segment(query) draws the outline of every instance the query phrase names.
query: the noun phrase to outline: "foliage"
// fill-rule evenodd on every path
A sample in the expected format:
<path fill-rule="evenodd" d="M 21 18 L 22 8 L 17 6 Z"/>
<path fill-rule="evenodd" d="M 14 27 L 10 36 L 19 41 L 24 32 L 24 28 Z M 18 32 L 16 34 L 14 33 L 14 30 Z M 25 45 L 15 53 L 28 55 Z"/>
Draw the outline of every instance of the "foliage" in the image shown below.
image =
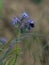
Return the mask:
<path fill-rule="evenodd" d="M 43 2 L 43 0 L 32 0 L 30 1 L 36 4 L 39 4 Z"/>
<path fill-rule="evenodd" d="M 0 16 L 2 14 L 3 2 L 3 0 L 0 0 Z"/>

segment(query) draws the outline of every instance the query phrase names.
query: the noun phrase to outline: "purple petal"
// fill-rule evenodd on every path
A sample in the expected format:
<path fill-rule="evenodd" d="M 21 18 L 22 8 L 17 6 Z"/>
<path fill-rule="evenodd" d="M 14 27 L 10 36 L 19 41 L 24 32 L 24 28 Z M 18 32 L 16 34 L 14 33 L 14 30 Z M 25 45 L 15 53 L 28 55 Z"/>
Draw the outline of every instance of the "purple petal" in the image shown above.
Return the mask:
<path fill-rule="evenodd" d="M 2 39 L 1 37 L 1 41 L 3 44 L 7 42 L 7 39 L 3 37 Z"/>
<path fill-rule="evenodd" d="M 25 12 L 23 14 L 22 12 L 22 17 L 25 18 L 29 18 L 28 14 Z"/>
<path fill-rule="evenodd" d="M 20 22 L 20 19 L 16 17 L 15 21 L 16 20 L 18 22 Z"/>
<path fill-rule="evenodd" d="M 16 17 L 15 19 L 12 19 L 12 25 L 14 25 L 18 23 L 20 23 L 20 19 Z"/>
<path fill-rule="evenodd" d="M 15 19 L 12 19 L 12 25 L 15 25 L 17 22 Z"/>
<path fill-rule="evenodd" d="M 28 20 L 28 23 L 34 23 L 34 21 L 32 20 Z"/>

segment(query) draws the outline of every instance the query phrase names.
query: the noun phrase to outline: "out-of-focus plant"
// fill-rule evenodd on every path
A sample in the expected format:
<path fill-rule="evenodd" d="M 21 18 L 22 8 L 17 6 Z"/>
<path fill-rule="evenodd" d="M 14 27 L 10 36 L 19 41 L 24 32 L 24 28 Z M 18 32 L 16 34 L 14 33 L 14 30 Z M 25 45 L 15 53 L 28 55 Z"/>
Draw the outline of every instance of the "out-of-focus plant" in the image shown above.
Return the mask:
<path fill-rule="evenodd" d="M 43 35 L 40 37 L 41 45 L 41 46 L 45 48 L 43 48 L 42 52 L 42 56 L 40 56 L 41 65 L 42 64 L 46 64 L 48 61 L 48 57 L 49 51 L 48 50 L 49 46 L 48 41 L 49 43 L 48 38 L 48 33 L 44 27 L 43 25 L 43 21 L 42 21 L 44 17 L 45 14 L 43 12 L 43 14 L 40 21 L 39 22 L 39 33 Z M 44 47 L 44 46 L 45 46 L 46 47 Z"/>
<path fill-rule="evenodd" d="M 17 33 L 16 34 L 18 39 L 19 38 L 21 34 L 25 33 L 26 32 L 30 30 L 34 27 L 34 21 L 33 20 L 28 20 L 30 19 L 27 13 L 24 12 L 24 13 L 22 13 L 22 18 L 20 19 L 16 17 L 16 18 L 12 19 L 12 22 L 10 24 L 16 28 L 16 31 Z M 6 49 L 6 51 L 4 53 L 2 58 L 0 58 L 3 61 L 5 60 L 4 65 L 6 65 L 7 62 L 7 60 L 9 58 L 10 55 L 12 56 L 13 54 L 16 56 L 14 58 L 11 58 L 11 60 L 9 59 L 10 60 L 9 62 L 8 65 L 11 65 L 11 63 L 14 63 L 12 65 L 16 65 L 17 58 L 19 56 L 19 49 L 18 46 L 16 46 L 16 50 L 13 50 L 11 51 L 12 47 L 14 46 L 12 45 L 14 42 L 11 42 L 13 39 L 10 40 L 10 42 L 8 42 L 9 43 L 11 42 L 11 46 L 9 46 L 9 48 Z M 6 42 L 8 41 L 4 38 L 1 39 L 1 42 L 4 44 L 6 43 L 7 44 Z M 25 19 L 28 19 L 26 22 L 23 22 Z M 18 41 L 16 40 L 16 41 Z M 13 53 L 11 54 L 11 53 Z M 18 35 L 17 34 L 18 34 Z M 5 59 L 6 59 L 6 60 Z M 12 62 L 13 61 L 13 62 Z"/>
<path fill-rule="evenodd" d="M 32 46 L 32 44 L 35 44 L 36 43 L 36 44 L 40 44 L 42 46 L 41 49 L 42 49 L 43 46 L 45 45 L 45 42 L 47 44 L 47 39 L 46 39 L 47 38 L 46 36 L 47 34 L 45 30 L 45 28 L 42 27 L 42 18 L 43 18 L 43 14 L 39 21 L 38 21 L 39 25 L 38 26 L 39 26 L 39 30 L 37 32 L 36 31 L 33 31 L 33 33 L 29 33 L 28 30 L 30 31 L 34 27 L 34 21 L 33 20 L 31 20 L 30 19 L 28 20 L 29 17 L 28 17 L 28 15 L 25 13 L 22 14 L 22 19 L 20 19 L 16 17 L 16 18 L 12 19 L 12 22 L 11 22 L 12 26 L 15 26 L 16 29 L 16 31 L 18 34 L 17 35 L 18 38 L 16 38 L 16 41 L 14 40 L 14 41 L 12 41 L 13 39 L 10 40 L 10 42 L 7 43 L 11 43 L 11 47 L 7 48 L 7 51 L 5 52 L 4 59 L 8 59 L 4 62 L 4 65 L 6 65 L 6 63 L 8 62 L 8 65 L 17 65 L 17 58 L 18 58 L 20 52 L 20 50 L 18 46 L 16 46 L 16 49 L 14 50 L 14 48 L 12 49 L 12 46 L 14 46 L 15 45 L 16 41 L 23 40 L 23 48 L 25 48 L 25 49 L 23 49 L 24 55 L 26 53 L 26 50 L 29 50 L 29 53 L 30 51 L 32 49 L 31 46 Z M 44 59 L 42 54 L 43 54 L 43 52 L 40 52 L 39 57 L 40 57 L 40 61 L 41 61 L 41 63 L 43 63 Z M 6 42 L 6 39 L 3 38 L 3 39 L 1 40 L 4 43 Z M 24 19 L 27 19 L 27 23 L 24 22 Z M 28 37 L 31 36 L 32 38 L 31 39 L 26 37 Z M 35 55 L 38 53 L 36 52 Z M 44 49 L 48 47 L 45 47 Z M 21 36 L 21 34 L 23 35 Z M 31 41 L 33 39 L 33 41 Z M 22 24 L 22 23 L 24 23 Z M 32 43 L 32 42 L 34 42 Z M 44 45 L 43 44 L 44 43 Z M 12 55 L 10 56 L 10 55 Z M 9 57 L 11 57 L 9 58 Z M 26 20 L 25 20 L 26 21 Z M 27 25 L 26 24 L 27 24 Z M 21 36 L 21 37 L 20 37 Z M 27 38 L 27 39 L 26 38 Z M 12 42 L 11 42 L 12 41 Z M 39 50 L 40 51 L 40 50 Z M 24 56 L 25 57 L 25 56 Z M 3 60 L 3 59 L 2 60 Z M 9 61 L 8 61 L 9 60 Z"/>
<path fill-rule="evenodd" d="M 8 63 L 8 65 L 12 65 L 10 64 L 15 65 L 16 65 L 17 59 L 19 55 L 20 51 L 20 48 L 17 46 L 16 45 L 15 56 L 16 57 L 12 58 L 11 59 Z M 14 54 L 14 51 L 13 52 Z"/>
<path fill-rule="evenodd" d="M 0 0 L 0 16 L 2 14 L 3 2 L 3 0 Z"/>
<path fill-rule="evenodd" d="M 36 4 L 39 4 L 43 2 L 43 0 L 32 0 L 30 1 Z"/>

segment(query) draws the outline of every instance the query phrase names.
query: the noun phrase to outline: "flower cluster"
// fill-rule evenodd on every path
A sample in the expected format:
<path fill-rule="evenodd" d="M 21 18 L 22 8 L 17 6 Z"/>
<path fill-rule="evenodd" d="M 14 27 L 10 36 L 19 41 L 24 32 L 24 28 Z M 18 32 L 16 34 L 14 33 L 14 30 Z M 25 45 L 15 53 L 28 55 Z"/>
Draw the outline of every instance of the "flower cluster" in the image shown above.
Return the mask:
<path fill-rule="evenodd" d="M 29 15 L 25 12 L 23 13 L 22 14 L 21 18 L 15 17 L 17 18 L 12 19 L 12 25 L 16 26 L 15 25 L 17 26 L 17 24 L 19 28 L 20 27 L 21 32 L 25 32 L 32 29 L 34 26 L 34 20 L 30 19 Z M 24 20 L 25 20 L 27 19 L 27 21 L 25 23 Z M 21 24 L 21 25 L 20 26 L 20 24 Z"/>

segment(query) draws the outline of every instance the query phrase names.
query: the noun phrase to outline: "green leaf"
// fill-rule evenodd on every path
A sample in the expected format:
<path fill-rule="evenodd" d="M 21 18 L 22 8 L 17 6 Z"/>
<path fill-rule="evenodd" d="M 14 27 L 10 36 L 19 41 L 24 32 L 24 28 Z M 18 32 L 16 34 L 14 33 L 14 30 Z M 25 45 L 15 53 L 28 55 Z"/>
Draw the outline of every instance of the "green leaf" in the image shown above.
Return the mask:
<path fill-rule="evenodd" d="M 0 40 L 0 45 L 2 45 L 2 42 Z"/>
<path fill-rule="evenodd" d="M 2 47 L 1 49 L 0 47 L 0 51 L 3 51 Z"/>
<path fill-rule="evenodd" d="M 21 49 L 17 46 L 16 47 L 16 55 L 19 55 Z"/>
<path fill-rule="evenodd" d="M 19 38 L 21 34 L 21 32 L 22 31 L 18 30 L 18 37 L 16 38 Z"/>
<path fill-rule="evenodd" d="M 13 57 L 9 62 L 8 65 L 11 65 L 13 61 Z"/>
<path fill-rule="evenodd" d="M 0 61 L 0 65 L 3 65 L 3 63 L 4 62 Z"/>
<path fill-rule="evenodd" d="M 3 0 L 0 0 L 0 16 L 2 14 L 3 2 Z"/>

